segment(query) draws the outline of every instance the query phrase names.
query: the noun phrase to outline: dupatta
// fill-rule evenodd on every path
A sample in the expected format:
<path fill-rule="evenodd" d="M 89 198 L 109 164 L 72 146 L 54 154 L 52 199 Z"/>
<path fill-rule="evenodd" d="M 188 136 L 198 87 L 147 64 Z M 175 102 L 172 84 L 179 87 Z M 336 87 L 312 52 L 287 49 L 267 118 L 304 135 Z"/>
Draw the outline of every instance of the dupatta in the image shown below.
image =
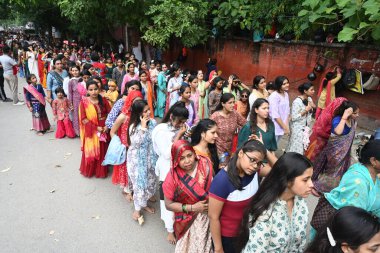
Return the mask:
<path fill-rule="evenodd" d="M 84 97 L 81 101 L 84 109 L 80 108 L 79 113 L 80 132 L 81 144 L 84 155 L 86 159 L 86 162 L 90 162 L 99 159 L 100 155 L 100 145 L 99 138 L 97 134 L 97 129 L 86 125 L 91 124 L 94 126 L 98 126 L 98 113 L 95 107 L 90 101 L 88 97 Z M 83 123 L 84 116 L 89 122 Z"/>
<path fill-rule="evenodd" d="M 24 91 L 25 100 L 26 100 L 27 102 L 26 97 L 27 92 L 31 93 L 42 105 L 46 106 L 46 103 L 43 95 L 38 91 L 36 87 L 35 87 L 31 84 L 28 85 L 23 87 Z"/>
<path fill-rule="evenodd" d="M 126 98 L 126 99 L 121 111 L 125 116 L 126 114 L 126 119 L 122 125 L 121 126 L 118 132 L 122 143 L 128 147 L 128 134 L 129 136 L 128 130 L 129 122 L 131 114 L 131 107 L 136 98 L 144 99 L 143 98 L 141 91 L 133 90 L 135 91 L 131 91 Z"/>
<path fill-rule="evenodd" d="M 345 97 L 340 97 L 335 99 L 323 110 L 321 114 L 316 121 L 313 127 L 311 136 L 310 137 L 310 145 L 304 155 L 309 158 L 313 162 L 318 154 L 323 150 L 327 143 L 331 133 L 332 123 L 333 116 L 335 111 L 343 102 L 347 100 Z"/>
<path fill-rule="evenodd" d="M 185 140 L 178 140 L 173 145 L 171 150 L 172 158 L 172 166 L 170 171 L 163 184 L 164 195 L 173 201 L 185 204 L 192 205 L 200 201 L 208 199 L 208 192 L 211 184 L 212 176 L 212 166 L 210 160 L 203 157 L 197 156 L 197 163 L 196 174 L 194 178 L 187 174 L 179 165 L 181 156 L 186 150 L 190 150 L 195 154 L 193 147 Z M 176 212 L 175 217 L 174 230 L 178 241 L 183 236 L 190 227 L 197 216 L 197 213 L 193 212 Z"/>

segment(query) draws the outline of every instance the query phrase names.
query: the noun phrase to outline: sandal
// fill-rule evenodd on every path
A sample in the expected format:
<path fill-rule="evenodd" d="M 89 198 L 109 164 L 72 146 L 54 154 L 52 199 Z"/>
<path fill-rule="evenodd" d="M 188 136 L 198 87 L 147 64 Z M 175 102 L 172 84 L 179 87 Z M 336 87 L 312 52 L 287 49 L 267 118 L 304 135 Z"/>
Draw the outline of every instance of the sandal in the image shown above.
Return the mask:
<path fill-rule="evenodd" d="M 139 220 L 137 220 L 140 226 L 142 226 L 143 222 L 144 224 L 144 218 L 142 214 L 138 219 Z"/>
<path fill-rule="evenodd" d="M 37 135 L 39 136 L 43 136 L 45 134 L 42 132 L 38 132 Z"/>

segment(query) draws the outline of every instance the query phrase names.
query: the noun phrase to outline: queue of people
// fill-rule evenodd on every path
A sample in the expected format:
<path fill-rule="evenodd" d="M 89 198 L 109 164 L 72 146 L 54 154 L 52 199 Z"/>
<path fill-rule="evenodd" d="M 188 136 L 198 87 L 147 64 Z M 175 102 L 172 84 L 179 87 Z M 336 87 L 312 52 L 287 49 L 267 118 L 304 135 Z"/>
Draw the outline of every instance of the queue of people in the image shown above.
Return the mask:
<path fill-rule="evenodd" d="M 56 138 L 79 137 L 82 156 L 79 171 L 85 177 L 107 178 L 112 164 L 112 181 L 135 207 L 131 218 L 141 225 L 145 223 L 144 215 L 157 213 L 151 204 L 160 200 L 161 218 L 167 231 L 167 241 L 175 246 L 175 252 L 359 252 L 362 247 L 376 252 L 380 244 L 380 222 L 373 217 L 380 217 L 379 206 L 380 140 L 370 140 L 361 150 L 359 162 L 351 165 L 351 151 L 360 107 L 348 99 L 331 97 L 331 88 L 340 74 L 339 70 L 321 83 L 325 104 L 313 103 L 314 87 L 312 83 L 304 83 L 298 86 L 299 95 L 290 103 L 288 92 L 290 83 L 286 76 L 279 76 L 269 85 L 263 75 L 253 77 L 253 91 L 234 74 L 225 79 L 212 69 L 205 82 L 202 71 L 183 71 L 178 63 L 167 65 L 163 63 L 139 61 L 130 53 L 126 59 L 75 48 L 68 48 L 51 57 L 45 55 L 43 48 L 31 48 L 28 60 L 46 61 L 51 69 L 36 70 L 30 69 L 24 89 L 26 105 L 32 114 L 33 128 L 39 136 L 52 130 L 45 107 L 52 105 L 54 119 L 57 123 Z M 12 57 L 10 48 L 4 47 L 0 61 L 4 70 L 4 77 L 12 85 L 17 85 L 17 74 L 9 71 L 18 64 Z M 311 193 L 320 199 L 311 222 L 311 240 L 307 235 L 309 211 L 305 200 Z M 276 152 L 284 135 L 290 135 L 285 154 L 276 158 Z M 318 117 L 313 125 L 312 114 L 319 108 Z M 366 227 L 359 231 L 361 220 Z M 13 103 L 19 103 L 13 93 Z M 116 152 L 115 145 L 121 152 Z"/>

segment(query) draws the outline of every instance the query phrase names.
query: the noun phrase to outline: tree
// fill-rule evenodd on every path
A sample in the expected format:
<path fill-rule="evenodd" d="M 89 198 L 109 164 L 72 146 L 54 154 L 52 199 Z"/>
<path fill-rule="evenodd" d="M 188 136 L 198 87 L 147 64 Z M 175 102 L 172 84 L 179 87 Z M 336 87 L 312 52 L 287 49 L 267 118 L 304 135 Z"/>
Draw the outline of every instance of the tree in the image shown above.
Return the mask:
<path fill-rule="evenodd" d="M 302 32 L 314 26 L 326 28 L 334 24 L 338 24 L 343 28 L 338 34 L 338 40 L 344 42 L 360 41 L 364 40 L 368 41 L 373 40 L 378 44 L 380 41 L 380 0 L 306 0 L 303 4 L 303 10 L 297 15 L 305 22 L 301 27 Z"/>
<path fill-rule="evenodd" d="M 191 47 L 204 42 L 208 39 L 208 30 L 205 21 L 205 19 L 208 13 L 208 2 L 203 0 L 157 0 L 150 6 L 146 16 L 147 20 L 140 26 L 140 30 L 144 33 L 143 38 L 150 44 L 164 48 L 168 46 L 170 39 L 175 38 L 179 39 L 184 46 Z"/>
<path fill-rule="evenodd" d="M 223 1 L 214 1 L 214 3 L 217 7 L 212 12 L 215 16 L 213 20 L 213 25 L 224 30 L 231 29 L 238 26 L 240 29 L 255 30 L 266 32 L 272 29 L 272 25 L 276 24 L 278 32 L 282 34 L 293 32 L 299 37 L 300 35 L 298 27 L 299 26 L 297 14 L 302 9 L 301 0 L 276 0 L 268 1 L 246 0 L 236 0 L 232 1 L 227 0 Z"/>
<path fill-rule="evenodd" d="M 115 0 L 111 1 L 93 0 L 59 0 L 58 4 L 64 16 L 68 18 L 71 22 L 70 27 L 84 37 L 87 36 L 95 36 L 98 40 L 103 41 L 110 37 L 110 33 L 116 26 L 120 25 L 124 26 L 127 22 L 133 25 L 137 25 L 143 17 L 143 13 L 146 3 L 145 1 L 133 0 Z"/>
<path fill-rule="evenodd" d="M 25 23 L 28 21 L 34 22 L 36 26 L 42 30 L 46 30 L 51 31 L 52 25 L 60 30 L 66 30 L 67 19 L 62 16 L 60 9 L 56 2 L 52 0 L 0 0 L 12 11 L 5 11 L 13 18 L 17 17 L 21 17 L 23 22 Z"/>

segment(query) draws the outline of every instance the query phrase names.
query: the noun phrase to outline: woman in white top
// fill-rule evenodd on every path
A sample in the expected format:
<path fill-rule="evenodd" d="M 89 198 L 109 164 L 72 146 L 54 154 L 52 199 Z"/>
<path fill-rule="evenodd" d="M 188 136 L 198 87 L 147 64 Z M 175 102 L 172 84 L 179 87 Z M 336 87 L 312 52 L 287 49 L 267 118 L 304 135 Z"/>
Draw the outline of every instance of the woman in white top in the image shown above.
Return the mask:
<path fill-rule="evenodd" d="M 26 55 L 28 62 L 29 73 L 35 75 L 37 79 L 37 83 L 41 82 L 40 81 L 39 79 L 38 66 L 38 62 L 36 56 L 37 53 L 36 53 L 32 47 L 31 45 L 28 49 L 30 50 L 26 52 Z"/>
<path fill-rule="evenodd" d="M 243 218 L 241 229 L 241 233 L 239 237 L 238 252 L 253 253 L 264 253 L 273 252 L 290 253 L 303 252 L 307 243 L 306 231 L 308 220 L 308 210 L 305 198 L 310 194 L 313 186 L 311 179 L 313 171 L 311 162 L 304 156 L 293 152 L 289 152 L 280 157 L 274 165 L 269 174 L 259 188 Z"/>
<path fill-rule="evenodd" d="M 175 63 L 174 63 L 171 68 L 170 71 L 171 74 L 170 75 L 168 83 L 167 90 L 170 95 L 169 96 L 169 108 L 179 100 L 179 96 L 178 91 L 180 88 L 182 84 L 183 80 L 180 74 L 181 74 L 181 70 L 179 65 Z"/>
<path fill-rule="evenodd" d="M 164 222 L 168 233 L 167 239 L 171 244 L 175 244 L 176 240 L 173 227 L 174 221 L 174 213 L 167 210 L 165 206 L 164 197 L 162 189 L 162 185 L 171 167 L 171 147 L 174 142 L 182 138 L 187 129 L 185 124 L 189 116 L 189 113 L 183 102 L 178 102 L 172 106 L 164 117 L 161 124 L 158 125 L 153 129 L 152 134 L 153 148 L 158 156 L 155 169 L 156 174 L 159 178 L 160 184 L 160 200 L 161 218 Z"/>
<path fill-rule="evenodd" d="M 286 152 L 296 152 L 303 155 L 309 144 L 309 139 L 311 132 L 312 113 L 314 108 L 316 107 L 313 102 L 311 97 L 314 95 L 314 88 L 312 83 L 308 82 L 300 85 L 297 90 L 302 94 L 295 99 L 292 104 L 291 114 L 290 131 L 290 136 Z"/>

